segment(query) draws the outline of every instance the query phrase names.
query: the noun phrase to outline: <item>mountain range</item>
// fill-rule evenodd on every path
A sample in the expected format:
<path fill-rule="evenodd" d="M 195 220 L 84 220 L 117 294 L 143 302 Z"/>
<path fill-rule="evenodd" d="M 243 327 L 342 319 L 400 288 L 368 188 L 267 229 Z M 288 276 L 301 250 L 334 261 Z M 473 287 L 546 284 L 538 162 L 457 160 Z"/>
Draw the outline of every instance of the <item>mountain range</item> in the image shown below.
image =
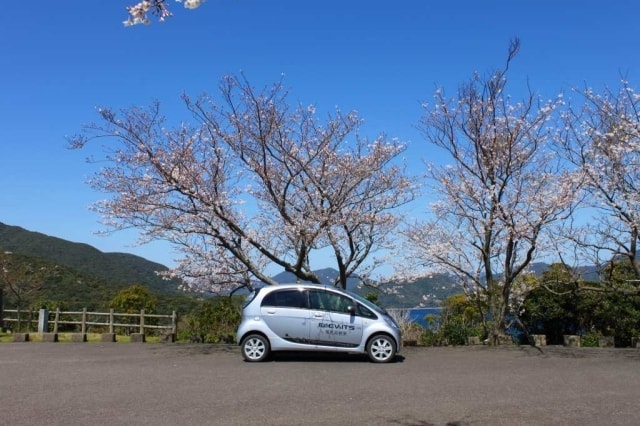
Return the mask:
<path fill-rule="evenodd" d="M 109 285 L 119 287 L 142 283 L 155 292 L 170 293 L 178 293 L 179 280 L 166 280 L 158 276 L 156 272 L 168 270 L 166 266 L 156 263 L 135 255 L 124 253 L 105 253 L 87 244 L 73 242 L 36 232 L 26 230 L 17 226 L 11 226 L 0 222 L 0 249 L 6 252 L 16 253 L 44 260 L 71 268 L 82 274 L 100 279 Z"/>
<path fill-rule="evenodd" d="M 14 253 L 25 258 L 26 261 L 63 269 L 64 273 L 59 272 L 55 281 L 56 288 L 49 288 L 49 294 L 63 294 L 80 304 L 86 299 L 90 300 L 107 297 L 123 288 L 136 284 L 144 284 L 155 294 L 172 295 L 180 295 L 179 280 L 165 280 L 158 276 L 156 272 L 168 270 L 166 266 L 135 255 L 123 253 L 105 253 L 87 244 L 72 242 L 59 238 L 5 224 L 0 222 L 0 251 Z M 376 293 L 382 306 L 400 308 L 425 307 L 439 306 L 442 301 L 449 296 L 463 291 L 462 286 L 449 274 L 434 274 L 409 282 L 388 283 L 383 285 L 366 286 L 358 276 L 351 277 L 346 285 L 348 289 L 360 294 Z M 335 282 L 339 272 L 331 267 L 315 271 L 323 283 L 329 285 Z M 296 282 L 295 275 L 283 271 L 273 277 L 275 281 L 282 283 Z M 535 263 L 530 266 L 534 273 L 540 274 L 550 266 L 545 263 Z M 593 271 L 587 268 L 583 271 L 583 275 L 592 275 Z"/>

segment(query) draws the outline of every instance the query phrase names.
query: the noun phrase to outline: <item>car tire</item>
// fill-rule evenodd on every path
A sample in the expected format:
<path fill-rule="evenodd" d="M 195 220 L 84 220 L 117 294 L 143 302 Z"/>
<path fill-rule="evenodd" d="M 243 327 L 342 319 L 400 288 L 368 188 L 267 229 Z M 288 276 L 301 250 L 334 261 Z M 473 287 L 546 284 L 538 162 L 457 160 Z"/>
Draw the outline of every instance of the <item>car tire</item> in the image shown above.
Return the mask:
<path fill-rule="evenodd" d="M 244 338 L 241 344 L 241 349 L 244 360 L 250 362 L 260 362 L 265 360 L 269 356 L 270 350 L 269 340 L 259 334 L 250 334 Z"/>
<path fill-rule="evenodd" d="M 375 363 L 388 363 L 394 359 L 396 351 L 396 344 L 393 338 L 385 334 L 377 334 L 370 338 L 367 344 L 367 353 L 371 361 Z"/>

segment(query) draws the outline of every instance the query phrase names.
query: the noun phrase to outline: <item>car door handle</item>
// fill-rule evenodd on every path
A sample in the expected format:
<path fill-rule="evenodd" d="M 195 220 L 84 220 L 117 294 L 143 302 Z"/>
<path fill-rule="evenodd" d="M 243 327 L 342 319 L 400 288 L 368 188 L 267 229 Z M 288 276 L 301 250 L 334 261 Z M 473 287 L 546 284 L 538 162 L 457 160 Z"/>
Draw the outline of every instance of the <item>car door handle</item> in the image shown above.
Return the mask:
<path fill-rule="evenodd" d="M 323 318 L 324 316 L 324 314 L 317 313 L 313 315 L 315 316 L 313 317 L 318 318 Z"/>
<path fill-rule="evenodd" d="M 266 310 L 267 314 L 275 314 L 276 312 L 276 310 L 267 310 L 267 312 Z"/>

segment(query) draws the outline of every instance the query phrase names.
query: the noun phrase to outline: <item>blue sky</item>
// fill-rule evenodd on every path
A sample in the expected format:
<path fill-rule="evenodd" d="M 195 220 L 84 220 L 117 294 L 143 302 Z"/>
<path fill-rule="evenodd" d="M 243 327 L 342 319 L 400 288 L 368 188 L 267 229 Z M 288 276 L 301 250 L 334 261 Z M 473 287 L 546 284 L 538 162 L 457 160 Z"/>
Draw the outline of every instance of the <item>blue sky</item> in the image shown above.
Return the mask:
<path fill-rule="evenodd" d="M 526 82 L 545 99 L 586 84 L 600 89 L 605 84 L 617 87 L 620 73 L 627 75 L 633 87 L 640 86 L 640 60 L 636 30 L 640 4 L 634 1 L 521 1 L 335 0 L 210 0 L 193 12 L 169 2 L 176 16 L 163 23 L 125 28 L 121 22 L 128 17 L 124 8 L 135 0 L 4 1 L 0 21 L 0 144 L 0 222 L 93 246 L 105 252 L 130 252 L 170 266 L 175 256 L 164 244 L 135 247 L 135 232 L 98 236 L 100 218 L 87 207 L 105 195 L 93 192 L 84 182 L 96 168 L 83 160 L 92 152 L 67 150 L 65 136 L 77 133 L 83 124 L 98 118 L 95 108 L 104 105 L 116 108 L 147 104 L 158 98 L 169 118 L 184 114 L 179 97 L 184 91 L 194 96 L 204 91 L 215 93 L 221 75 L 243 71 L 251 83 L 259 87 L 277 81 L 284 72 L 286 85 L 291 89 L 290 101 L 316 105 L 318 112 L 357 110 L 366 123 L 362 133 L 371 138 L 383 133 L 409 143 L 408 155 L 412 160 L 436 158 L 414 127 L 422 112 L 420 103 L 431 100 L 434 89 L 440 85 L 450 94 L 475 71 L 486 72 L 502 65 L 510 38 L 519 36 L 522 48 L 511 69 L 509 90 L 516 98 Z M 420 161 L 411 161 L 412 171 L 419 172 Z M 427 207 L 416 203 L 412 209 L 418 213 Z"/>

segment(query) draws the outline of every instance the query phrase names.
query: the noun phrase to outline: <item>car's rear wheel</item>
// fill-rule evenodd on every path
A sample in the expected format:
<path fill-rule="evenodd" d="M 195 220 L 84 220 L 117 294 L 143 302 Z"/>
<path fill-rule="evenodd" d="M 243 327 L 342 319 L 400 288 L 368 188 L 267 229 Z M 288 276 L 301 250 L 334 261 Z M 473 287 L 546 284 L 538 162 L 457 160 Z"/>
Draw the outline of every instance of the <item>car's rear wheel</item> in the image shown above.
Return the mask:
<path fill-rule="evenodd" d="M 377 363 L 383 363 L 390 362 L 394 358 L 396 351 L 396 344 L 393 338 L 384 334 L 379 334 L 372 337 L 367 344 L 367 353 L 371 361 Z"/>
<path fill-rule="evenodd" d="M 251 334 L 244 338 L 241 344 L 242 355 L 246 361 L 253 362 L 257 362 L 264 361 L 268 357 L 270 350 L 270 346 L 268 340 L 263 336 L 259 334 Z"/>

